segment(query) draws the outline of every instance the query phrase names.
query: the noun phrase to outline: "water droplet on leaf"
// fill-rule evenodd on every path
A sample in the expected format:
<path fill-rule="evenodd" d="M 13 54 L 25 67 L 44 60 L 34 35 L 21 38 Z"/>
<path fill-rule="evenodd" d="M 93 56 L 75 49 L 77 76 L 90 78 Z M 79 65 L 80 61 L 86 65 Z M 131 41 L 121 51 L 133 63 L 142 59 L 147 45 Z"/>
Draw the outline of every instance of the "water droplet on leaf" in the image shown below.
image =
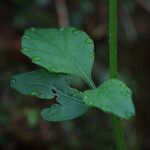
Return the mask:
<path fill-rule="evenodd" d="M 84 100 L 88 99 L 87 98 L 87 96 L 84 96 Z"/>
<path fill-rule="evenodd" d="M 46 116 L 47 118 L 56 114 L 58 110 L 57 109 L 57 105 L 53 104 L 55 105 L 53 105 L 49 108 L 48 108 L 46 112 Z"/>
<path fill-rule="evenodd" d="M 77 29 L 73 29 L 72 32 L 75 36 L 79 35 L 80 31 Z"/>
<path fill-rule="evenodd" d="M 61 27 L 60 30 L 62 31 L 66 28 L 63 27 Z"/>
<path fill-rule="evenodd" d="M 110 110 L 109 106 L 102 106 L 102 107 L 106 112 L 110 112 Z"/>
<path fill-rule="evenodd" d="M 88 44 L 92 44 L 93 42 L 94 41 L 90 38 L 88 38 L 84 41 Z"/>
<path fill-rule="evenodd" d="M 10 81 L 12 82 L 10 83 L 15 84 L 17 80 L 15 78 Z"/>
<path fill-rule="evenodd" d="M 32 50 L 28 48 L 24 48 L 22 49 L 21 50 L 21 51 L 26 52 L 30 52 Z"/>
<path fill-rule="evenodd" d="M 33 56 L 35 57 L 32 57 L 32 61 L 33 61 L 36 62 L 34 61 L 39 61 L 41 58 L 37 56 Z"/>
<path fill-rule="evenodd" d="M 31 31 L 35 31 L 35 28 L 31 28 Z"/>
<path fill-rule="evenodd" d="M 125 84 L 121 82 L 120 84 L 121 88 L 124 88 L 122 89 L 126 88 L 126 85 Z"/>
<path fill-rule="evenodd" d="M 122 92 L 124 96 L 130 96 L 131 93 L 127 90 L 125 90 Z"/>
<path fill-rule="evenodd" d="M 88 104 L 92 106 L 94 103 L 93 101 L 89 101 Z"/>
<path fill-rule="evenodd" d="M 93 54 L 92 52 L 90 55 L 91 58 L 94 58 L 95 56 L 94 52 Z"/>
<path fill-rule="evenodd" d="M 127 118 L 130 118 L 134 115 L 132 113 L 128 112 L 126 112 L 125 115 Z"/>
<path fill-rule="evenodd" d="M 48 70 L 52 72 L 56 72 L 58 70 L 54 67 L 49 67 L 49 69 Z"/>
<path fill-rule="evenodd" d="M 114 83 L 115 83 L 115 79 L 112 79 L 111 82 Z"/>
<path fill-rule="evenodd" d="M 30 37 L 26 35 L 22 37 L 26 38 L 24 39 L 30 39 Z"/>
<path fill-rule="evenodd" d="M 31 92 L 30 95 L 33 96 L 37 96 L 39 94 L 36 92 Z"/>

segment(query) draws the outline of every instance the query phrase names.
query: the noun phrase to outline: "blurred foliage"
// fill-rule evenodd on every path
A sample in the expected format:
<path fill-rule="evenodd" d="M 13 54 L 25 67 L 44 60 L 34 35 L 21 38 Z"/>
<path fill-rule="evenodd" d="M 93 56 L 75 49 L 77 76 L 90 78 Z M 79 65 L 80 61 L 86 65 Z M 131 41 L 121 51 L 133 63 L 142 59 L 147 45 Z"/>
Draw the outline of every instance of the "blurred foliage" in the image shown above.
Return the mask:
<path fill-rule="evenodd" d="M 48 103 L 29 97 L 25 97 L 17 93 L 12 89 L 9 86 L 10 77 L 15 74 L 24 72 L 35 69 L 36 65 L 31 65 L 30 61 L 20 53 L 20 39 L 24 31 L 24 29 L 32 26 L 37 27 L 55 27 L 60 26 L 59 24 L 55 0 L 1 0 L 0 3 L 0 73 L 0 149 L 5 150 L 25 150 L 29 149 L 46 150 L 64 150 L 68 149 L 73 150 L 114 150 L 114 141 L 112 135 L 112 129 L 111 120 L 109 116 L 96 109 L 88 112 L 84 116 L 74 120 L 60 123 L 44 122 L 39 115 L 39 111 L 46 106 L 48 106 Z M 127 82 L 134 91 L 134 102 L 136 106 L 136 118 L 128 122 L 123 122 L 125 129 L 125 135 L 128 145 L 127 149 L 132 150 L 150 150 L 150 132 L 149 128 L 150 124 L 150 112 L 149 108 L 150 102 L 150 96 L 149 92 L 150 88 L 149 83 L 149 59 L 150 53 L 149 48 L 150 36 L 150 32 L 149 28 L 150 24 L 150 1 L 146 0 L 120 0 L 118 3 L 118 59 L 120 78 Z M 70 25 L 81 28 L 90 34 L 94 40 L 95 44 L 96 61 L 94 66 L 93 75 L 97 84 L 98 85 L 109 77 L 108 58 L 108 0 L 66 0 L 66 6 L 68 10 Z M 72 83 L 72 86 L 80 87 L 81 90 L 87 89 L 86 85 L 82 82 L 81 87 L 78 77 L 77 81 Z"/>

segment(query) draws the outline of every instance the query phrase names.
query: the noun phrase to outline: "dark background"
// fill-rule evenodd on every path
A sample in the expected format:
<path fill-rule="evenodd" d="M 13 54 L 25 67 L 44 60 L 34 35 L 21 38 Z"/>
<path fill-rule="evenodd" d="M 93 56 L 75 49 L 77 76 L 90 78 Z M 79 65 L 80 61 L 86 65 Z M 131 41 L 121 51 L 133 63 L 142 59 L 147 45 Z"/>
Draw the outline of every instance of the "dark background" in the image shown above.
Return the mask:
<path fill-rule="evenodd" d="M 112 126 L 110 116 L 96 109 L 90 111 L 81 117 L 71 121 L 56 123 L 44 121 L 40 115 L 41 108 L 48 105 L 38 99 L 26 96 L 23 96 L 9 87 L 9 83 L 11 76 L 37 68 L 37 66 L 32 64 L 29 59 L 28 59 L 20 53 L 20 40 L 25 28 L 33 27 L 54 27 L 70 25 L 84 30 L 93 38 L 95 45 L 96 60 L 94 65 L 93 76 L 96 83 L 98 85 L 107 79 L 109 70 L 108 49 L 108 0 L 21 0 L 0 0 L 0 149 L 5 150 L 63 150 L 115 150 L 115 145 L 112 133 Z M 136 117 L 128 121 L 123 121 L 124 131 L 128 150 L 150 150 L 150 76 L 149 72 L 150 46 L 150 0 L 118 0 L 118 56 L 119 78 L 126 82 L 133 91 L 133 100 L 136 107 Z M 73 83 L 73 85 L 81 89 L 87 89 L 86 85 L 77 78 Z"/>

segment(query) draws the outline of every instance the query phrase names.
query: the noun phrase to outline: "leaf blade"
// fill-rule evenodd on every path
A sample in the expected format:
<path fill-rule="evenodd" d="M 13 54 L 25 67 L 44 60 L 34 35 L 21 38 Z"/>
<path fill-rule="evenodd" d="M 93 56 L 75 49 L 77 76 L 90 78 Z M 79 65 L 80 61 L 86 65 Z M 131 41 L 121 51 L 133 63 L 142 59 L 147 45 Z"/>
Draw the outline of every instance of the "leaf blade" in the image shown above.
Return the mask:
<path fill-rule="evenodd" d="M 42 110 L 41 114 L 44 119 L 48 121 L 61 121 L 73 119 L 80 116 L 86 112 L 87 112 L 89 108 L 83 101 L 82 93 L 76 90 L 69 87 L 70 82 L 68 78 L 68 75 L 60 74 L 59 75 L 53 74 L 44 69 L 40 69 L 33 71 L 19 75 L 17 75 L 13 78 L 11 82 L 11 86 L 17 90 L 19 92 L 25 95 L 29 95 L 34 96 L 40 98 L 49 100 L 56 97 L 56 103 L 53 104 L 50 108 L 46 108 Z M 15 83 L 14 81 L 15 78 Z"/>
<path fill-rule="evenodd" d="M 53 104 L 50 108 L 46 108 L 42 110 L 41 114 L 44 119 L 48 121 L 63 121 L 73 119 L 78 117 L 82 115 L 89 110 L 89 107 L 83 103 L 81 99 L 77 99 L 71 100 L 68 96 L 64 95 L 63 95 L 59 93 L 58 96 L 58 100 L 59 104 Z"/>
<path fill-rule="evenodd" d="M 69 81 L 66 80 L 67 76 L 59 75 L 58 74 L 56 79 L 55 74 L 51 74 L 47 71 L 44 69 L 39 69 L 37 70 L 25 73 L 20 74 L 13 77 L 10 83 L 11 87 L 18 91 L 19 92 L 24 95 L 34 96 L 42 99 L 46 99 L 48 100 L 54 97 L 54 92 L 53 94 L 52 90 L 54 87 L 55 82 L 59 83 L 61 83 L 56 85 L 59 86 L 60 89 L 63 89 L 64 87 L 63 82 L 68 82 L 65 84 L 69 84 Z"/>
<path fill-rule="evenodd" d="M 26 30 L 26 31 L 22 39 L 22 53 L 31 58 L 32 62 L 37 64 L 45 68 L 51 72 L 60 73 L 66 73 L 76 75 L 80 77 L 86 81 L 88 84 L 88 82 L 92 82 L 91 76 L 92 68 L 94 60 L 94 51 L 93 53 L 94 46 L 93 42 L 87 34 L 82 31 L 76 29 L 71 27 L 67 27 L 69 28 L 62 28 L 58 29 L 54 28 L 50 29 L 32 29 Z"/>
<path fill-rule="evenodd" d="M 91 90 L 84 92 L 84 100 L 86 104 L 90 106 L 94 106 L 106 112 L 112 113 L 124 119 L 128 119 L 133 116 L 135 115 L 135 110 L 134 106 L 132 102 L 132 97 L 131 99 L 132 92 L 124 83 L 116 79 L 111 79 L 105 82 L 100 86 L 97 89 Z"/>

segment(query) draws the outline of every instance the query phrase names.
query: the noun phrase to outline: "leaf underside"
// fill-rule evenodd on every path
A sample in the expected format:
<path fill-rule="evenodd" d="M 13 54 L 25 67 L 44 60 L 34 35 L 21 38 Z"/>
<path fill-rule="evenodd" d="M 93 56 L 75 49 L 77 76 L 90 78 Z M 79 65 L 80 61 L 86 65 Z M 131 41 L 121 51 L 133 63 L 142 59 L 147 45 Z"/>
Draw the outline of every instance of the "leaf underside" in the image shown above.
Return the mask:
<path fill-rule="evenodd" d="M 32 62 L 41 66 L 45 68 L 51 72 L 60 73 L 65 73 L 79 76 L 80 77 L 88 83 L 92 82 L 91 75 L 92 68 L 94 60 L 94 51 L 93 53 L 94 45 L 92 39 L 84 32 L 75 28 L 71 27 L 66 27 L 68 28 L 62 28 L 40 29 L 42 28 L 37 29 L 33 28 L 26 30 L 24 35 L 22 38 L 22 53 L 31 58 Z"/>
<path fill-rule="evenodd" d="M 29 95 L 34 96 L 40 98 L 49 100 L 55 97 L 56 97 L 56 103 L 55 103 L 51 106 L 42 110 L 41 114 L 43 118 L 49 121 L 62 121 L 76 118 L 88 111 L 89 107 L 83 102 L 82 97 L 82 93 L 70 87 L 69 86 L 70 81 L 69 80 L 68 75 L 60 74 L 54 74 L 50 73 L 44 69 L 39 69 L 34 71 L 14 76 L 11 81 L 10 85 L 19 92 L 25 95 Z"/>
<path fill-rule="evenodd" d="M 131 117 L 135 115 L 135 111 L 134 106 L 132 102 L 132 97 L 131 99 L 132 94 L 131 90 L 122 82 L 116 79 L 110 79 L 102 84 L 97 88 L 93 90 L 89 90 L 84 92 L 84 100 L 86 104 L 90 106 L 94 106 L 106 112 L 114 114 L 121 118 L 125 119 L 129 119 Z"/>

